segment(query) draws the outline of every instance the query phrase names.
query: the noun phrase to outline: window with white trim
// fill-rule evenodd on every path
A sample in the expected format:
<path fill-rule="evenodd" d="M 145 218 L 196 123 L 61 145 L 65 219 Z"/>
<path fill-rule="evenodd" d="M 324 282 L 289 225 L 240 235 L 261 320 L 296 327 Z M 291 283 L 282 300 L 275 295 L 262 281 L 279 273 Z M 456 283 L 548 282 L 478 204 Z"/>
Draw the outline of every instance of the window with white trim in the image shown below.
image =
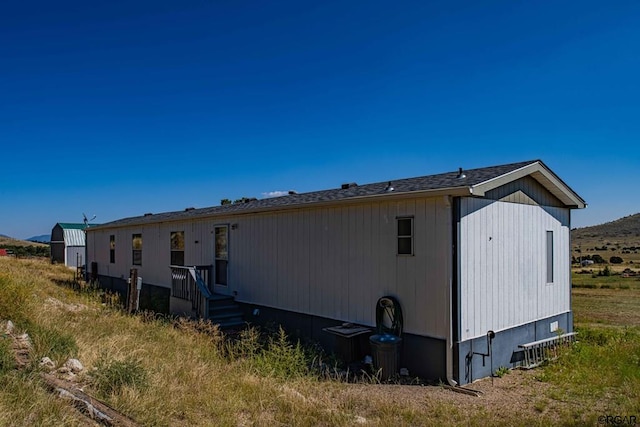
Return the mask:
<path fill-rule="evenodd" d="M 132 234 L 132 265 L 142 265 L 142 234 Z"/>
<path fill-rule="evenodd" d="M 397 255 L 413 255 L 413 217 L 396 217 L 397 223 Z"/>
<path fill-rule="evenodd" d="M 176 265 L 180 266 L 184 265 L 184 251 L 185 247 L 184 238 L 184 231 L 175 231 L 170 233 L 170 261 L 171 265 Z"/>

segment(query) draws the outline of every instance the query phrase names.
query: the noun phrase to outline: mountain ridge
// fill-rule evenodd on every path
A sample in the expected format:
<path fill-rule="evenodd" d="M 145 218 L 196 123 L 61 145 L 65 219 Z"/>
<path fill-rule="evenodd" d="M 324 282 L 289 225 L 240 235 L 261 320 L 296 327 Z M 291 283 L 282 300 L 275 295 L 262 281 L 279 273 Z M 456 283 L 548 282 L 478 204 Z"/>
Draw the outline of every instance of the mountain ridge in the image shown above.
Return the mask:
<path fill-rule="evenodd" d="M 49 243 L 51 239 L 51 238 L 50 234 L 45 234 L 41 235 L 35 236 L 25 239 L 27 241 L 42 243 Z"/>

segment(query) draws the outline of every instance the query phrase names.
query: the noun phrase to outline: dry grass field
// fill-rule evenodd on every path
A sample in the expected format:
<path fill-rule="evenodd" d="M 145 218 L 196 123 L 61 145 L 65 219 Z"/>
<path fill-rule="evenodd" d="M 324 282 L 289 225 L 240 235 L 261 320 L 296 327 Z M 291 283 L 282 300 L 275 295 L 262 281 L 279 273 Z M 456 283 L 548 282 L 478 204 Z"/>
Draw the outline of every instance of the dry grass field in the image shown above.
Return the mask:
<path fill-rule="evenodd" d="M 9 246 L 27 247 L 28 246 L 45 247 L 50 245 L 37 242 L 33 242 L 15 239 L 7 237 L 0 236 L 0 247 Z"/>
<path fill-rule="evenodd" d="M 640 327 L 640 276 L 624 278 L 619 275 L 604 277 L 581 274 L 574 274 L 573 283 L 574 283 L 573 296 L 574 320 L 577 326 L 611 325 Z M 636 271 L 640 272 L 640 267 Z"/>
<path fill-rule="evenodd" d="M 373 377 L 356 385 L 326 378 L 308 369 L 312 356 L 277 334 L 260 338 L 253 329 L 233 341 L 203 323 L 167 320 L 149 315 L 128 315 L 107 303 L 114 299 L 96 290 L 74 288 L 72 271 L 40 260 L 0 258 L 0 319 L 12 319 L 19 331 L 28 333 L 33 341 L 30 365 L 17 371 L 9 354 L 8 336 L 0 337 L 0 426 L 65 425 L 95 425 L 62 399 L 48 392 L 40 378 L 38 362 L 45 354 L 60 364 L 68 357 L 77 357 L 86 367 L 76 378 L 77 385 L 143 425 L 181 426 L 364 425 L 370 426 L 477 425 L 597 425 L 600 416 L 640 416 L 640 282 L 615 276 L 600 278 L 588 274 L 573 276 L 580 282 L 572 295 L 580 342 L 565 350 L 555 362 L 529 371 L 510 371 L 499 377 L 478 381 L 469 387 L 484 392 L 479 398 L 453 392 L 443 387 L 378 384 Z"/>

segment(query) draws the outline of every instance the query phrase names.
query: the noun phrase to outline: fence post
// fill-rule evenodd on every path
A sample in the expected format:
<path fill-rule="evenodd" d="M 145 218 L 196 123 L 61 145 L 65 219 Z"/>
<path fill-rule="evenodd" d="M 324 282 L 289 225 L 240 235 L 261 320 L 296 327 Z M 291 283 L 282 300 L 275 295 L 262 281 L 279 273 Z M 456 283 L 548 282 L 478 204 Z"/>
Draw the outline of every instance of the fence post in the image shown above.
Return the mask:
<path fill-rule="evenodd" d="M 128 286 L 127 309 L 128 313 L 135 311 L 138 304 L 138 293 L 137 284 L 138 274 L 137 269 L 134 268 L 130 270 L 130 276 Z"/>

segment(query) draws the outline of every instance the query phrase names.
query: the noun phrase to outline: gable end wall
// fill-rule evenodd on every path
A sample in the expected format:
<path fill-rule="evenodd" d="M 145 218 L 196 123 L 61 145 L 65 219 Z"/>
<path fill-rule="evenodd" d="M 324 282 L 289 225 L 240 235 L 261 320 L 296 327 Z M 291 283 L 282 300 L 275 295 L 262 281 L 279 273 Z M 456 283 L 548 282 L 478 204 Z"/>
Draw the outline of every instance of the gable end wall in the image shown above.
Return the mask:
<path fill-rule="evenodd" d="M 570 311 L 569 209 L 502 202 L 475 198 L 462 198 L 460 205 L 461 213 L 459 239 L 459 303 L 460 323 L 459 335 L 461 341 L 486 335 L 488 330 L 499 331 Z M 548 230 L 553 232 L 553 283 L 547 283 L 547 253 L 546 238 Z"/>
<path fill-rule="evenodd" d="M 564 204 L 559 200 L 532 177 L 527 176 L 489 191 L 485 194 L 485 198 L 500 201 L 513 203 L 557 207 L 564 207 Z"/>

